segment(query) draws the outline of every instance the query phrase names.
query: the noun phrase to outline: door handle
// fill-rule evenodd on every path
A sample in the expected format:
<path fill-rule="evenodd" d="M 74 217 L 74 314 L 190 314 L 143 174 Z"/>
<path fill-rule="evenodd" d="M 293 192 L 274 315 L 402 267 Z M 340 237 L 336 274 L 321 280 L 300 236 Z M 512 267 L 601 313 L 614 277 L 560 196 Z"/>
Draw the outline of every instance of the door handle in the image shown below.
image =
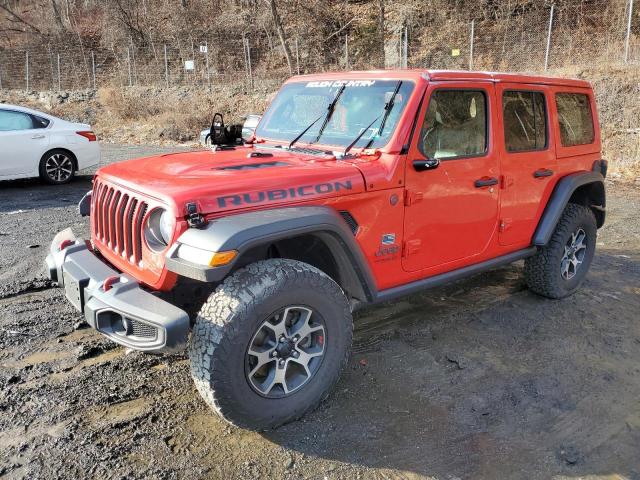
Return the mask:
<path fill-rule="evenodd" d="M 45 135 L 41 134 L 37 134 L 30 137 L 33 139 L 41 139 L 45 138 Z"/>
<path fill-rule="evenodd" d="M 552 170 L 546 169 L 542 168 L 544 169 L 539 169 L 534 172 L 533 174 L 534 178 L 542 178 L 552 176 L 554 172 Z"/>
<path fill-rule="evenodd" d="M 475 187 L 477 188 L 481 188 L 496 185 L 499 183 L 497 178 L 493 177 L 484 177 L 480 179 L 479 179 L 474 182 Z"/>
<path fill-rule="evenodd" d="M 422 171 L 434 169 L 438 167 L 441 162 L 437 159 L 419 159 L 412 162 L 413 166 L 416 171 Z"/>

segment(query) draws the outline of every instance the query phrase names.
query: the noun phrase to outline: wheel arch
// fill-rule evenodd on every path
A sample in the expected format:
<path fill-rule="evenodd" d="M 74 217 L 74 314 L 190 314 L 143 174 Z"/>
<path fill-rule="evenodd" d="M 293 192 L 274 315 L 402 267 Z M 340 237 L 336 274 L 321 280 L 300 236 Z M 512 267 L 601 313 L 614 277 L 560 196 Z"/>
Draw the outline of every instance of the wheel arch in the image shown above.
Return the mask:
<path fill-rule="evenodd" d="M 77 157 L 74 152 L 67 148 L 61 147 L 54 147 L 49 149 L 42 155 L 40 160 L 39 165 L 40 166 L 45 158 L 50 154 L 55 151 L 60 151 L 64 152 L 69 155 L 74 164 L 74 167 L 77 173 L 78 169 L 78 162 Z"/>
<path fill-rule="evenodd" d="M 553 191 L 533 236 L 532 245 L 541 246 L 547 245 L 567 204 L 574 203 L 588 207 L 594 212 L 598 229 L 602 227 L 605 221 L 606 194 L 604 183 L 604 178 L 600 172 L 580 172 L 568 175 L 559 180 Z"/>
<path fill-rule="evenodd" d="M 203 229 L 188 229 L 167 252 L 167 268 L 180 275 L 204 281 L 217 283 L 240 268 L 256 261 L 271 258 L 286 258 L 307 263 L 321 270 L 338 283 L 348 297 L 357 301 L 368 303 L 375 297 L 376 289 L 370 270 L 349 226 L 336 211 L 328 207 L 292 207 L 245 213 L 213 220 Z M 232 263 L 223 267 L 199 266 L 179 258 L 180 245 L 186 245 L 212 252 L 238 250 L 238 255 Z"/>

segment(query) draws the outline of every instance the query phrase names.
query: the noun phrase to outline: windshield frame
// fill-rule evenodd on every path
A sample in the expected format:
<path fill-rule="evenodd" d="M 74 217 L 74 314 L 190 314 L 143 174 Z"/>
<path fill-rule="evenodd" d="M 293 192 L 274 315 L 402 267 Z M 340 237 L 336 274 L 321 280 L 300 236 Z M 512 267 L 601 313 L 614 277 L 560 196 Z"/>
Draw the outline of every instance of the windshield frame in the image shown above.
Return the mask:
<path fill-rule="evenodd" d="M 400 77 L 392 76 L 380 78 L 381 77 L 357 76 L 345 75 L 345 77 L 319 77 L 307 78 L 295 77 L 284 83 L 264 113 L 255 131 L 256 136 L 261 142 L 287 146 L 295 135 L 293 134 L 287 139 L 273 137 L 267 133 L 259 132 L 261 125 L 270 117 L 270 111 L 276 100 L 289 85 L 302 84 L 313 82 L 331 82 L 330 88 L 340 88 L 342 83 L 347 84 L 345 92 L 349 89 L 349 82 L 368 81 L 389 82 L 391 88 L 401 81 L 403 88 L 406 84 L 409 88 L 406 100 L 392 129 L 384 144 L 369 147 L 376 150 L 384 150 L 394 143 L 399 132 L 403 130 L 401 126 L 412 106 L 420 88 L 420 82 L 413 78 L 404 76 Z M 356 135 L 349 139 L 345 139 L 346 145 L 325 141 L 324 133 L 318 142 L 299 139 L 291 149 L 309 147 L 325 151 L 330 150 L 335 153 L 342 152 Z M 380 112 L 370 110 L 371 120 L 376 119 L 376 113 L 385 113 L 381 107 Z M 352 148 L 351 152 L 362 150 L 365 145 L 357 145 Z M 358 143 L 368 138 L 364 135 Z M 389 127 L 388 122 L 385 128 L 385 133 Z"/>

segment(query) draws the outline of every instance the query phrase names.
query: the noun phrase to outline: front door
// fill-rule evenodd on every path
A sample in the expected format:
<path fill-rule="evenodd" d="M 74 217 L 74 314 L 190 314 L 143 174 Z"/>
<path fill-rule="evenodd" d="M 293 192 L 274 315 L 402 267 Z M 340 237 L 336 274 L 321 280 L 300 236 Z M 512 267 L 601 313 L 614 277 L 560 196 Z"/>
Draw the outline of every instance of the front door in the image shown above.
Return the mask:
<path fill-rule="evenodd" d="M 443 271 L 456 268 L 466 263 L 472 263 L 487 247 L 497 229 L 499 188 L 499 154 L 494 144 L 492 126 L 496 108 L 494 85 L 490 82 L 442 82 L 429 85 L 409 151 L 406 169 L 406 205 L 404 232 L 403 267 L 406 271 L 416 271 L 433 267 Z"/>
<path fill-rule="evenodd" d="M 496 85 L 496 94 L 500 109 L 499 113 L 503 127 L 497 136 L 499 145 L 503 151 L 501 165 L 503 177 L 503 189 L 501 196 L 500 227 L 499 241 L 500 245 L 529 246 L 539 218 L 554 185 L 553 178 L 557 173 L 557 162 L 548 119 L 549 88 L 541 85 L 511 84 L 505 83 Z"/>

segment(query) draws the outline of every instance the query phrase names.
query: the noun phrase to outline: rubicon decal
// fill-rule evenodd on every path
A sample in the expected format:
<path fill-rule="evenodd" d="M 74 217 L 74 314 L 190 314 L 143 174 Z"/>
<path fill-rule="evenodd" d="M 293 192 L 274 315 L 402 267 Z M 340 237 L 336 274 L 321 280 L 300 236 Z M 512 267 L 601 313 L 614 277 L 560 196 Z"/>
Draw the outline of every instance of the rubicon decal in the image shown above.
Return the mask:
<path fill-rule="evenodd" d="M 262 203 L 266 201 L 275 201 L 288 200 L 328 194 L 334 192 L 346 191 L 352 189 L 352 184 L 350 180 L 342 182 L 323 183 L 312 185 L 307 185 L 296 187 L 292 187 L 285 189 L 278 189 L 222 196 L 217 198 L 218 207 L 223 208 L 230 206 L 238 206 Z"/>

